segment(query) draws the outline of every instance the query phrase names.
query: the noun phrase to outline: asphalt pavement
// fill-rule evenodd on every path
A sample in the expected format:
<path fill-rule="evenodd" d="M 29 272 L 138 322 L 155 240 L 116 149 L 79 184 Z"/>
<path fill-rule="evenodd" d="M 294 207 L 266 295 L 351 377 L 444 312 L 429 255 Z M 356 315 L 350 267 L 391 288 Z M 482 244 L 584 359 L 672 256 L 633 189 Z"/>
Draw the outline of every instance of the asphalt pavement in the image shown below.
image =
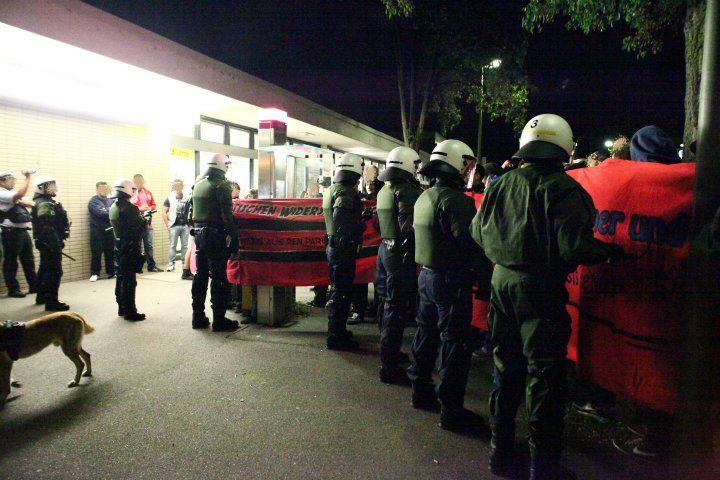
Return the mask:
<path fill-rule="evenodd" d="M 244 326 L 233 334 L 191 330 L 190 282 L 181 280 L 179 272 L 138 275 L 138 305 L 148 319 L 134 324 L 116 316 L 113 280 L 63 282 L 59 296 L 96 328 L 84 338 L 84 348 L 92 354 L 94 377 L 82 379 L 80 388 L 65 387 L 74 374 L 74 365 L 53 345 L 33 357 L 16 362 L 12 376 L 23 383 L 21 388 L 14 389 L 0 415 L 0 478 L 17 479 L 414 479 L 494 479 L 487 467 L 488 439 L 454 434 L 437 427 L 438 415 L 411 408 L 409 387 L 385 385 L 378 381 L 377 325 L 368 323 L 352 327 L 363 348 L 357 354 L 328 351 L 325 347 L 326 310 L 314 308 L 285 327 Z M 612 447 L 611 439 L 629 435 L 624 418 L 602 424 L 569 412 L 565 438 L 565 464 L 577 471 L 580 479 L 614 479 L 661 478 L 663 466 L 623 455 Z M 491 382 L 489 360 L 474 359 L 465 406 L 486 416 Z M 1 319 L 30 320 L 44 313 L 31 296 L 24 299 L 0 298 Z M 519 414 L 518 450 L 527 452 L 525 415 Z M 312 298 L 307 287 L 297 288 L 298 302 Z M 404 348 L 407 352 L 415 329 L 407 328 Z M 527 460 L 520 464 L 520 478 L 527 477 Z"/>

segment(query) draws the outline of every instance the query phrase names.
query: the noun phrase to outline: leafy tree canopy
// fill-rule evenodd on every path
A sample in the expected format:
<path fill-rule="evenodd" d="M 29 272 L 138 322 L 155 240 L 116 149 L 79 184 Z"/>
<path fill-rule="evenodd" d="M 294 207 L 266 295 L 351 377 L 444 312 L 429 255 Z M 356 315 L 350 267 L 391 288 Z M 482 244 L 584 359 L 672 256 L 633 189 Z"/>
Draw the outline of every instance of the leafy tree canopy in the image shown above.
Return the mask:
<path fill-rule="evenodd" d="M 698 1 L 670 0 L 529 0 L 528 5 L 524 8 L 523 25 L 529 32 L 540 32 L 544 23 L 553 22 L 557 16 L 567 16 L 566 28 L 580 30 L 587 34 L 594 31 L 602 32 L 623 23 L 630 29 L 631 34 L 623 39 L 623 48 L 630 51 L 635 51 L 641 58 L 647 54 L 659 52 L 667 35 L 679 32 L 682 27 L 686 5 Z"/>

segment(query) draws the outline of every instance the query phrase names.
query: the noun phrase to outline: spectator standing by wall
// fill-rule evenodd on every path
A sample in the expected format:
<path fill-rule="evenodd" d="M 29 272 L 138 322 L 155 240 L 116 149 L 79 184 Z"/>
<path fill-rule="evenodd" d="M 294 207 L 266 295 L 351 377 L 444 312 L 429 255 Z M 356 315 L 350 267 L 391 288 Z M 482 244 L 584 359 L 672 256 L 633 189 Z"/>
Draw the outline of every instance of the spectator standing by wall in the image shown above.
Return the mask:
<path fill-rule="evenodd" d="M 32 220 L 26 207 L 31 207 L 32 203 L 21 200 L 30 186 L 31 171 L 24 170 L 24 182 L 17 190 L 13 190 L 15 185 L 15 178 L 10 170 L 0 173 L 0 214 L 3 232 L 2 239 L 4 254 L 3 273 L 9 296 L 19 298 L 26 297 L 25 293 L 21 291 L 16 277 L 19 257 L 31 293 L 35 293 L 37 284 L 32 243 L 28 231 Z"/>
<path fill-rule="evenodd" d="M 189 231 L 187 215 L 189 196 L 185 196 L 183 192 L 184 185 L 181 179 L 174 179 L 172 186 L 172 191 L 164 201 L 162 213 L 162 218 L 165 225 L 168 228 L 170 244 L 167 271 L 171 272 L 175 270 L 176 250 L 177 242 L 180 238 L 181 246 L 181 258 L 184 260 L 188 247 Z"/>
<path fill-rule="evenodd" d="M 143 175 L 139 174 L 135 174 L 133 180 L 137 190 L 136 194 L 132 197 L 132 203 L 139 208 L 140 213 L 145 214 L 145 212 L 156 210 L 156 205 L 154 197 L 150 191 L 144 187 L 145 181 Z M 157 272 L 161 271 L 157 267 L 153 255 L 153 236 L 152 217 L 150 216 L 146 226 L 146 229 L 143 235 L 143 246 L 148 269 L 149 272 Z"/>
<path fill-rule="evenodd" d="M 114 238 L 109 219 L 109 211 L 112 204 L 112 200 L 108 198 L 110 191 L 108 184 L 103 181 L 96 182 L 96 195 L 91 198 L 88 203 L 88 208 L 90 216 L 91 273 L 90 282 L 97 282 L 101 269 L 101 258 L 104 254 L 105 262 L 105 268 L 108 279 L 113 278 L 115 274 L 114 265 Z"/>

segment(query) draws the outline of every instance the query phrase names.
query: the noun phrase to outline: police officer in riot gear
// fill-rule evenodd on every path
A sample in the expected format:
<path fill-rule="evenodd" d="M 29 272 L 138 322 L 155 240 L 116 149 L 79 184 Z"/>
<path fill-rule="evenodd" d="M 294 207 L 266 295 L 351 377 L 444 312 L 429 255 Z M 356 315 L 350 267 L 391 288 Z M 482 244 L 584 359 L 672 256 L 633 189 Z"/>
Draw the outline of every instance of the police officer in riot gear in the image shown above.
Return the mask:
<path fill-rule="evenodd" d="M 377 196 L 377 214 L 382 241 L 379 247 L 375 275 L 375 293 L 378 306 L 378 320 L 380 328 L 380 355 L 381 361 L 380 380 L 385 383 L 408 384 L 409 380 L 405 370 L 400 367 L 403 360 L 407 361 L 407 356 L 400 352 L 406 320 L 414 317 L 417 286 L 414 233 L 412 229 L 414 204 L 422 192 L 414 177 L 420 158 L 415 151 L 407 147 L 397 147 L 389 153 L 386 162 L 386 169 L 382 171 L 377 179 L 390 183 L 381 189 Z"/>
<path fill-rule="evenodd" d="M 197 271 L 192 282 L 192 305 L 193 311 L 192 328 L 197 329 L 209 328 L 209 320 L 204 312 L 209 279 L 212 278 L 211 289 L 211 302 L 213 314 L 212 331 L 235 331 L 239 326 L 239 322 L 225 317 L 230 290 L 230 285 L 227 279 L 227 263 L 229 256 L 237 252 L 239 247 L 237 229 L 234 223 L 232 212 L 231 185 L 224 177 L 230 162 L 228 157 L 222 154 L 215 154 L 207 163 L 203 173 L 206 177 L 198 182 L 194 187 L 191 199 L 191 217 L 196 249 L 196 263 Z"/>
<path fill-rule="evenodd" d="M 593 237 L 594 207 L 591 198 L 579 184 L 563 172 L 563 165 L 573 149 L 572 132 L 567 122 L 557 115 L 545 114 L 534 117 L 526 124 L 520 139 L 520 149 L 513 157 L 522 161 L 521 167 L 505 174 L 487 187 L 481 209 L 473 220 L 471 229 L 473 238 L 481 245 L 488 258 L 496 264 L 492 277 L 488 324 L 494 348 L 494 375 L 495 387 L 490 396 L 490 421 L 492 433 L 490 469 L 499 474 L 509 473 L 514 463 L 515 416 L 524 393 L 530 428 L 531 480 L 574 478 L 574 474 L 560 465 L 561 446 L 567 390 L 564 364 L 571 331 L 570 318 L 566 310 L 568 296 L 565 286 L 566 276 L 580 264 L 594 264 L 624 256 L 621 247 L 601 241 Z"/>
<path fill-rule="evenodd" d="M 333 184 L 323 192 L 323 210 L 328 240 L 326 250 L 329 267 L 329 276 L 334 289 L 331 295 L 328 307 L 328 327 L 327 348 L 333 350 L 355 350 L 360 346 L 352 338 L 352 332 L 347 330 L 347 320 L 349 313 L 356 267 L 355 260 L 361 246 L 364 227 L 362 220 L 362 208 L 358 187 L 363 165 L 362 158 L 354 154 L 346 153 L 336 160 Z"/>
<path fill-rule="evenodd" d="M 135 301 L 135 295 L 137 283 L 136 274 L 142 271 L 144 260 L 141 250 L 141 241 L 146 228 L 147 217 L 140 213 L 139 208 L 130 201 L 137 189 L 131 179 L 122 178 L 115 181 L 113 188 L 114 192 L 112 196 L 117 199 L 109 209 L 109 218 L 115 239 L 115 261 L 116 283 L 115 294 L 118 307 L 118 315 L 129 321 L 141 321 L 145 319 L 145 314 L 138 312 Z"/>
<path fill-rule="evenodd" d="M 430 161 L 418 172 L 431 179 L 431 187 L 420 195 L 414 206 L 415 262 L 422 266 L 418 279 L 418 307 L 417 320 L 418 328 L 412 347 L 414 362 L 407 371 L 413 387 L 412 403 L 415 408 L 437 411 L 441 407 L 440 426 L 446 430 L 479 433 L 486 428 L 480 416 L 464 408 L 464 397 L 474 340 L 471 324 L 472 310 L 472 286 L 480 271 L 489 272 L 490 266 L 470 236 L 469 227 L 475 212 L 474 201 L 465 195 L 462 175 L 475 156 L 467 145 L 457 140 L 445 140 L 437 145 L 431 154 Z M 440 348 L 439 385 L 435 391 L 432 375 L 438 353 Z"/>
<path fill-rule="evenodd" d="M 58 292 L 62 275 L 62 250 L 65 245 L 64 240 L 69 237 L 70 223 L 66 212 L 60 203 L 54 200 L 58 190 L 55 178 L 48 175 L 40 175 L 35 180 L 35 193 L 33 199 L 35 204 L 32 209 L 32 215 L 33 235 L 36 247 L 40 254 L 40 260 L 38 274 L 36 304 L 45 304 L 45 311 L 68 311 L 70 306 L 58 300 Z"/>

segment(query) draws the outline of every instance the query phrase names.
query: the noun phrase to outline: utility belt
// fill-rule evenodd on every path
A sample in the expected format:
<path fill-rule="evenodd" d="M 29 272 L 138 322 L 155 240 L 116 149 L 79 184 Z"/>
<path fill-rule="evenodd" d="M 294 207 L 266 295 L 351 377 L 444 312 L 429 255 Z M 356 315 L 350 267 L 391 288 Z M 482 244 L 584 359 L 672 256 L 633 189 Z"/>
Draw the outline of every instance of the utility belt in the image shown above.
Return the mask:
<path fill-rule="evenodd" d="M 201 252 L 214 247 L 216 251 L 227 248 L 226 239 L 227 233 L 224 225 L 222 224 L 211 222 L 199 222 L 195 221 L 193 227 L 190 231 L 190 235 L 194 236 L 196 251 Z"/>
<path fill-rule="evenodd" d="M 14 362 L 18 359 L 19 348 L 21 341 L 21 333 L 25 327 L 25 323 L 21 322 L 16 322 L 7 320 L 4 324 L 0 324 L 0 351 L 5 351 Z"/>
<path fill-rule="evenodd" d="M 0 228 L 4 231 L 10 231 L 14 230 L 19 231 L 30 231 L 32 227 L 26 226 L 28 227 L 20 227 L 5 225 L 0 225 Z"/>
<path fill-rule="evenodd" d="M 441 274 L 449 272 L 464 272 L 462 273 L 468 272 L 469 274 L 470 270 L 468 266 L 460 266 L 440 268 L 424 266 L 422 266 L 421 269 L 426 270 L 433 273 L 439 273 Z"/>
<path fill-rule="evenodd" d="M 360 243 L 347 236 L 341 235 L 326 235 L 326 246 L 329 246 L 333 248 L 351 248 L 355 249 Z"/>

